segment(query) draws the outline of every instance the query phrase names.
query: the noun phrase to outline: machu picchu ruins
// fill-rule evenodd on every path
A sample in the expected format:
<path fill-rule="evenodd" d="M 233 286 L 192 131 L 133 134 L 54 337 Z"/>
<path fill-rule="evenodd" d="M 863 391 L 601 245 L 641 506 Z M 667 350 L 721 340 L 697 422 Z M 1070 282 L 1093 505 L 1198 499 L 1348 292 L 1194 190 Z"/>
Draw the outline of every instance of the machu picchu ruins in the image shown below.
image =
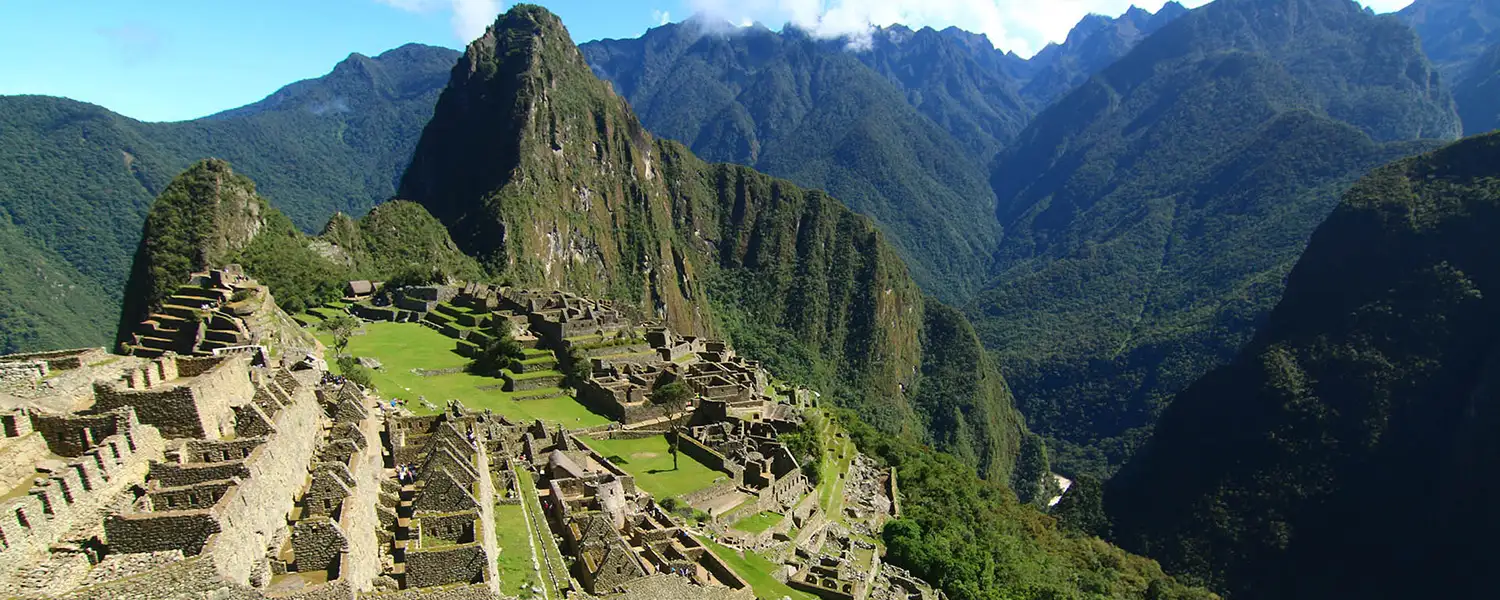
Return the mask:
<path fill-rule="evenodd" d="M 386 289 L 381 283 L 349 282 L 344 300 L 294 317 L 277 308 L 267 289 L 233 265 L 192 275 L 114 354 L 99 348 L 0 356 L 0 593 L 20 598 L 382 598 L 422 600 L 497 598 L 743 599 L 766 597 L 764 580 L 828 600 L 936 599 L 932 587 L 878 560 L 879 526 L 899 511 L 894 473 L 859 455 L 825 419 L 816 420 L 831 446 L 825 456 L 798 455 L 781 436 L 812 428 L 816 393 L 775 383 L 771 373 L 720 341 L 680 335 L 657 323 L 629 316 L 611 303 L 570 294 L 471 283 Z M 353 350 L 378 331 L 447 339 L 435 352 L 468 362 L 505 335 L 522 348 L 523 356 L 492 376 L 467 375 L 455 367 L 391 371 L 402 355 L 334 354 L 319 322 L 342 315 L 356 318 Z M 594 418 L 520 419 L 512 408 L 563 403 Z M 473 395 L 428 396 L 423 384 L 467 376 Z M 684 385 L 691 397 L 677 412 L 656 402 L 657 389 Z M 339 362 L 377 372 L 375 385 L 362 385 L 340 373 Z M 748 551 L 771 559 L 774 572 L 746 572 Z M 809 460 L 842 468 L 815 481 L 807 476 Z M 417 386 L 384 383 L 398 374 Z M 759 530 L 744 523 L 775 520 Z"/>

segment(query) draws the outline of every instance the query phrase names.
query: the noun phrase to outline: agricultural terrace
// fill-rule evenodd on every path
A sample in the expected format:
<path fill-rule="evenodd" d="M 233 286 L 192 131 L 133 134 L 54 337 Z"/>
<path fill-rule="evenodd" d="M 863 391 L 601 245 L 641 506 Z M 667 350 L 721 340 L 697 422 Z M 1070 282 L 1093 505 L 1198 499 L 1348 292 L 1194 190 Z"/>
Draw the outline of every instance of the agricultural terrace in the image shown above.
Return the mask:
<path fill-rule="evenodd" d="M 603 456 L 635 477 L 636 485 L 661 500 L 685 495 L 700 490 L 729 479 L 729 474 L 712 469 L 686 454 L 679 454 L 678 467 L 674 469 L 670 446 L 665 436 L 658 435 L 639 439 L 598 440 L 583 438 L 584 443 Z"/>
<path fill-rule="evenodd" d="M 423 325 L 413 323 L 369 322 L 351 337 L 346 353 L 359 358 L 372 358 L 381 362 L 381 368 L 372 371 L 372 381 L 383 398 L 408 400 L 407 408 L 418 414 L 430 414 L 436 411 L 421 404 L 418 399 L 423 397 L 440 411 L 448 399 L 460 399 L 469 409 L 480 410 L 488 409 L 514 422 L 529 422 L 539 419 L 549 424 L 562 425 L 571 429 L 600 426 L 611 422 L 608 418 L 591 411 L 564 390 L 555 387 L 515 392 L 503 392 L 504 380 L 471 374 L 462 370 L 471 361 L 455 352 L 455 340 Z M 326 307 L 298 316 L 312 328 L 332 313 Z M 544 350 L 526 350 L 528 360 L 548 359 L 551 353 Z M 332 339 L 325 331 L 315 331 L 321 342 L 331 347 Z M 521 379 L 547 372 L 519 374 Z M 330 369 L 337 372 L 337 366 L 330 363 Z"/>

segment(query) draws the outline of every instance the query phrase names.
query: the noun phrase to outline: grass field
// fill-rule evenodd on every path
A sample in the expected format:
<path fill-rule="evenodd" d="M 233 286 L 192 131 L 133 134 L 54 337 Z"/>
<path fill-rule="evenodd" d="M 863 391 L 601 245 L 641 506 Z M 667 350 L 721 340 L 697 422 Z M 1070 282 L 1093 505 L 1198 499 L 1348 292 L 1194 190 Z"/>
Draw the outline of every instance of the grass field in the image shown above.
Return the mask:
<path fill-rule="evenodd" d="M 749 583 L 759 600 L 779 600 L 786 596 L 796 600 L 819 600 L 814 595 L 796 590 L 776 580 L 771 574 L 780 567 L 754 552 L 745 552 L 743 557 L 736 551 L 710 540 L 699 539 L 732 569 Z"/>
<path fill-rule="evenodd" d="M 352 336 L 346 352 L 354 356 L 374 358 L 382 362 L 382 368 L 374 371 L 372 379 L 379 392 L 387 399 L 397 398 L 409 401 L 408 407 L 419 414 L 433 412 L 421 406 L 418 400 L 422 396 L 441 409 L 449 399 L 459 399 L 469 408 L 475 410 L 489 409 L 514 421 L 527 422 L 539 419 L 550 424 L 561 424 L 570 428 L 590 427 L 610 423 L 609 419 L 593 412 L 570 396 L 518 401 L 517 397 L 537 397 L 538 391 L 512 393 L 501 391 L 503 380 L 464 373 L 424 376 L 414 373 L 412 369 L 439 370 L 462 368 L 469 363 L 468 359 L 453 352 L 456 341 L 422 325 L 409 323 L 374 322 L 363 325 L 364 333 Z M 316 332 L 320 340 L 331 347 L 332 341 L 325 332 Z"/>
<path fill-rule="evenodd" d="M 855 455 L 855 451 L 847 437 L 840 438 L 836 435 L 840 428 L 832 419 L 824 418 L 823 440 L 826 451 L 821 468 L 822 479 L 819 485 L 819 504 L 826 514 L 831 515 L 835 518 L 841 518 L 844 500 L 845 475 Z"/>
<path fill-rule="evenodd" d="M 785 518 L 783 514 L 771 512 L 762 512 L 748 516 L 735 522 L 732 526 L 735 529 L 753 534 L 758 534 L 766 531 L 777 525 Z"/>
<path fill-rule="evenodd" d="M 522 598 L 534 597 L 531 586 L 542 587 L 544 578 L 533 568 L 532 540 L 526 523 L 525 509 L 520 504 L 514 505 L 496 505 L 494 511 L 495 530 L 497 539 L 497 546 L 500 550 L 497 556 L 501 591 L 508 595 L 514 594 Z"/>
<path fill-rule="evenodd" d="M 677 470 L 673 468 L 673 460 L 666 436 L 655 436 L 633 440 L 603 440 L 583 439 L 586 444 L 635 477 L 637 486 L 659 499 L 676 497 L 702 489 L 729 478 L 728 474 L 711 469 L 686 454 L 679 455 Z"/>

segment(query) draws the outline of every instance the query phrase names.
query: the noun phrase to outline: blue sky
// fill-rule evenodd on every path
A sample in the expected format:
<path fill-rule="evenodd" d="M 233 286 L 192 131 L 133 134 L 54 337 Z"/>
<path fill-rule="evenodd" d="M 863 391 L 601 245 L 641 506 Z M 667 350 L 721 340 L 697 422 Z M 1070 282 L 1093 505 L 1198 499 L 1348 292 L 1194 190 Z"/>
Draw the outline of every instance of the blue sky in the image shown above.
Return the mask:
<path fill-rule="evenodd" d="M 294 81 L 323 75 L 352 52 L 373 55 L 411 41 L 460 49 L 512 2 L 487 0 L 0 0 L 0 94 L 47 94 L 96 103 L 136 119 L 155 121 L 191 119 L 253 102 Z M 561 16 L 577 41 L 640 36 L 648 28 L 703 12 L 736 24 L 757 20 L 777 28 L 787 21 L 826 35 L 856 34 L 872 25 L 953 26 L 988 34 L 997 47 L 1029 56 L 1050 41 L 1062 41 L 1070 27 L 1087 13 L 1120 14 L 1131 4 L 1131 0 L 738 0 L 542 0 L 538 2 Z M 1380 12 L 1402 8 L 1411 0 L 1367 0 Z M 1136 0 L 1136 4 L 1155 11 L 1163 0 Z M 1183 4 L 1196 7 L 1207 0 L 1189 0 Z"/>

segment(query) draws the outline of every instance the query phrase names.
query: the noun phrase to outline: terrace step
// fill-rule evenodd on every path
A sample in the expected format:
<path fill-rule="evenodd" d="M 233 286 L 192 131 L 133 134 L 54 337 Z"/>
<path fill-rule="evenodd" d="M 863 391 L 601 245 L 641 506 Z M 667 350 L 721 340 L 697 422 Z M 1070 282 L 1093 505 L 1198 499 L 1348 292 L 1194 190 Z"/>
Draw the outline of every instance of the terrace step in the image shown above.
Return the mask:
<path fill-rule="evenodd" d="M 197 316 L 199 309 L 189 307 L 172 305 L 168 304 L 163 306 L 160 313 L 176 317 L 185 320 L 195 320 Z"/>
<path fill-rule="evenodd" d="M 219 301 L 223 301 L 233 294 L 228 290 L 220 288 L 189 286 L 183 286 L 178 289 L 176 294 L 180 296 L 205 299 Z"/>

